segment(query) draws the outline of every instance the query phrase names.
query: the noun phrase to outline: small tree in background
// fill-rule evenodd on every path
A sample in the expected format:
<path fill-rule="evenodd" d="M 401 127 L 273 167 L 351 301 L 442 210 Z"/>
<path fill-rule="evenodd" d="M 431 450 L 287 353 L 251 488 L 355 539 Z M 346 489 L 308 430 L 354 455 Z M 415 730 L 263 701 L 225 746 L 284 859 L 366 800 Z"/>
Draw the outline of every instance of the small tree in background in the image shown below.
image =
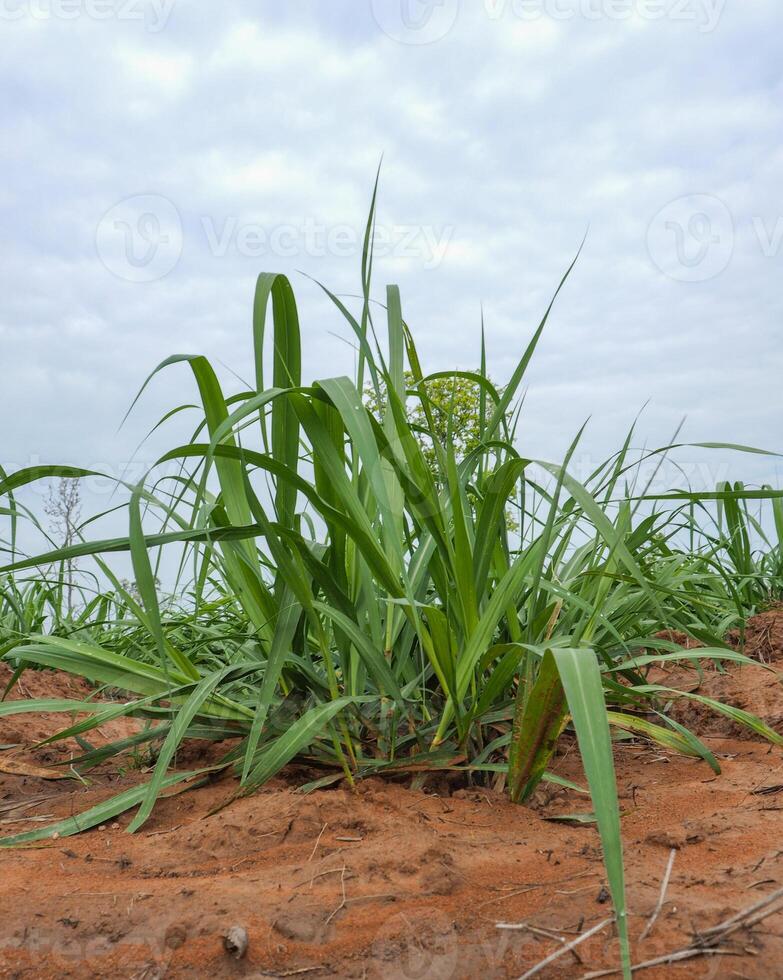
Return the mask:
<path fill-rule="evenodd" d="M 449 440 L 454 449 L 457 459 L 462 459 L 480 444 L 481 394 L 480 386 L 468 378 L 456 376 L 436 378 L 426 381 L 426 391 L 438 440 L 443 443 Z M 413 425 L 428 431 L 429 427 L 420 398 L 409 400 L 408 417 Z M 429 465 L 437 479 L 438 470 L 437 455 L 430 436 L 421 433 L 418 440 Z M 368 386 L 365 392 L 365 402 L 368 408 L 376 417 L 380 417 L 382 410 L 373 387 Z M 415 379 L 409 370 L 404 375 L 406 387 L 412 390 L 415 386 Z M 487 410 L 490 415 L 493 407 L 488 398 Z"/>
<path fill-rule="evenodd" d="M 63 477 L 57 483 L 50 487 L 44 506 L 44 510 L 50 520 L 50 528 L 55 539 L 61 547 L 68 547 L 76 542 L 78 522 L 81 514 L 81 502 L 79 481 L 77 478 Z M 64 560 L 64 577 L 66 588 L 66 599 L 68 615 L 72 615 L 73 605 L 73 591 L 77 566 L 74 558 Z"/>
<path fill-rule="evenodd" d="M 426 383 L 426 393 L 436 437 L 441 445 L 449 441 L 458 460 L 463 459 L 480 444 L 481 426 L 481 386 L 467 377 L 456 375 L 429 379 Z M 414 397 L 407 402 L 407 415 L 414 428 L 418 428 L 417 438 L 437 485 L 442 483 L 437 453 L 430 435 L 431 430 L 420 398 Z M 365 405 L 380 420 L 383 408 L 372 385 L 365 388 Z M 412 372 L 406 370 L 404 377 L 406 388 L 414 391 L 417 386 Z M 518 530 L 518 523 L 511 513 L 507 511 L 506 520 L 509 530 Z M 486 416 L 491 416 L 495 404 L 488 397 L 485 404 Z M 504 389 L 495 387 L 501 396 Z"/>

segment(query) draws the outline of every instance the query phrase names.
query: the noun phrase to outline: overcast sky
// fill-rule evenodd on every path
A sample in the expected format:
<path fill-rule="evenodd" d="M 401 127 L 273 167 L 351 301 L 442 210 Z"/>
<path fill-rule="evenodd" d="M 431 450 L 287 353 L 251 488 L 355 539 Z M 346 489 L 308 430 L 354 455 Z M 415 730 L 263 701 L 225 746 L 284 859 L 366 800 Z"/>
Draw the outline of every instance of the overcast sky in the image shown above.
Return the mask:
<path fill-rule="evenodd" d="M 0 213 L 0 417 L 4 421 L 0 461 L 10 468 L 44 460 L 120 470 L 148 428 L 169 407 L 195 398 L 188 370 L 176 366 L 155 382 L 120 433 L 117 426 L 147 372 L 170 353 L 201 352 L 220 363 L 228 388 L 251 376 L 250 318 L 255 274 L 266 269 L 290 275 L 301 307 L 306 379 L 352 372 L 348 332 L 306 272 L 344 295 L 358 291 L 360 240 L 377 163 L 382 156 L 375 294 L 397 281 L 427 370 L 476 367 L 483 304 L 492 377 L 505 381 L 589 226 L 584 252 L 554 311 L 530 374 L 519 444 L 523 451 L 555 459 L 589 415 L 584 454 L 593 459 L 617 447 L 638 410 L 649 400 L 638 431 L 651 444 L 666 441 L 683 415 L 689 440 L 727 440 L 781 450 L 783 202 L 783 8 L 778 0 L 345 0 L 220 0 L 0 0 Z M 721 476 L 776 479 L 776 464 L 752 458 L 702 472 L 704 483 Z M 161 434 L 139 457 L 148 462 L 177 436 Z"/>

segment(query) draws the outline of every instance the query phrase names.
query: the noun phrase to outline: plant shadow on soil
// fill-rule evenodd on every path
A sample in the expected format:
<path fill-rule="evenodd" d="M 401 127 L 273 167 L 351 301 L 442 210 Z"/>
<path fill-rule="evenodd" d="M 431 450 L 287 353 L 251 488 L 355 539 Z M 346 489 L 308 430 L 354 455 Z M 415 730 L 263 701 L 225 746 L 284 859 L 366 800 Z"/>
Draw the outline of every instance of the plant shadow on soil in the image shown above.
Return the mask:
<path fill-rule="evenodd" d="M 132 815 L 82 835 L 0 852 L 0 977 L 49 978 L 262 977 L 513 978 L 611 914 L 597 833 L 592 825 L 547 819 L 590 809 L 587 797 L 545 783 L 530 807 L 513 806 L 502 793 L 437 776 L 416 792 L 403 783 L 368 779 L 353 792 L 341 785 L 302 796 L 296 788 L 314 775 L 294 765 L 259 792 L 215 812 L 237 789 L 230 776 L 160 801 L 143 832 L 123 834 Z M 634 741 L 617 742 L 615 754 L 624 839 L 634 963 L 686 948 L 698 933 L 783 886 L 783 753 L 697 704 L 680 701 L 673 715 L 703 737 L 720 762 L 723 773 L 717 777 L 704 763 Z M 53 780 L 12 772 L 15 761 L 44 767 L 68 757 L 68 744 L 28 752 L 24 748 L 59 729 L 62 717 L 22 715 L 0 720 L 0 828 L 4 836 L 80 811 L 146 778 L 138 768 L 97 770 L 87 787 L 74 779 Z M 733 667 L 723 672 L 705 664 L 703 677 L 679 667 L 655 678 L 751 710 L 783 734 L 783 610 L 770 610 L 748 622 L 745 652 L 773 669 Z M 704 957 L 644 970 L 643 977 L 783 977 L 783 912 L 731 937 L 725 956 Z M 616 940 L 609 926 L 538 974 L 543 978 L 572 977 L 617 965 Z M 72 697 L 87 694 L 87 684 L 57 673 L 27 671 L 12 697 Z M 582 779 L 575 742 L 564 736 L 554 771 L 578 782 Z M 676 853 L 662 909 L 649 935 L 639 941 L 657 901 L 671 849 Z M 247 955 L 237 960 L 226 951 L 224 937 L 234 925 L 247 930 Z M 213 747 L 192 742 L 178 760 L 183 765 L 208 757 Z M 124 718 L 98 731 L 107 742 L 120 737 L 133 722 Z"/>

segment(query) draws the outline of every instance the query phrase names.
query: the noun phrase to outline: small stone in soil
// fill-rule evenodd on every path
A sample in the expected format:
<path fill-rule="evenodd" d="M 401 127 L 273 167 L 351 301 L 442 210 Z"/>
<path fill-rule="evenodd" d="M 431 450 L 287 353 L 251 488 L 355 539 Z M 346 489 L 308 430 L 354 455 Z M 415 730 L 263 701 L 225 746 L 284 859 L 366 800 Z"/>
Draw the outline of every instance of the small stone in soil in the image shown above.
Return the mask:
<path fill-rule="evenodd" d="M 248 935 L 246 929 L 240 926 L 235 925 L 230 928 L 224 937 L 224 947 L 227 953 L 237 960 L 243 958 L 247 950 L 248 944 Z"/>

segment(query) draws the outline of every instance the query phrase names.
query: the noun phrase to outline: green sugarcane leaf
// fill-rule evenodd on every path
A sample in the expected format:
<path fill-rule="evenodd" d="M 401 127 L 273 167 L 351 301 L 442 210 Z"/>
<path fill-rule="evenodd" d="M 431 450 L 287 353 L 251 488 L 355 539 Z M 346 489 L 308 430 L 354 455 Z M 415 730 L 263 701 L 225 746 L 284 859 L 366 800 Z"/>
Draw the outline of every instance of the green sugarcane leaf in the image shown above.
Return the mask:
<path fill-rule="evenodd" d="M 243 793 L 247 794 L 263 784 L 271 778 L 300 752 L 311 744 L 323 731 L 334 717 L 347 706 L 369 699 L 344 697 L 331 702 L 312 708 L 303 715 L 283 734 L 257 752 L 252 769 L 244 785 Z"/>
<path fill-rule="evenodd" d="M 575 649 L 552 649 L 549 653 L 555 660 L 567 701 L 577 738 L 603 848 L 604 862 L 615 909 L 623 975 L 630 979 L 630 955 L 620 820 L 612 747 L 599 665 L 594 650 L 587 648 Z"/>
<path fill-rule="evenodd" d="M 71 836 L 85 831 L 111 820 L 139 803 L 147 791 L 147 785 L 143 784 L 119 794 L 85 811 L 81 814 L 64 819 L 53 824 L 6 838 L 0 838 L 0 847 L 11 847 L 51 838 L 55 833 L 60 837 Z M 213 771 L 214 766 L 203 769 L 173 774 L 163 781 L 162 788 L 166 789 L 189 780 L 193 780 L 203 774 Z"/>

